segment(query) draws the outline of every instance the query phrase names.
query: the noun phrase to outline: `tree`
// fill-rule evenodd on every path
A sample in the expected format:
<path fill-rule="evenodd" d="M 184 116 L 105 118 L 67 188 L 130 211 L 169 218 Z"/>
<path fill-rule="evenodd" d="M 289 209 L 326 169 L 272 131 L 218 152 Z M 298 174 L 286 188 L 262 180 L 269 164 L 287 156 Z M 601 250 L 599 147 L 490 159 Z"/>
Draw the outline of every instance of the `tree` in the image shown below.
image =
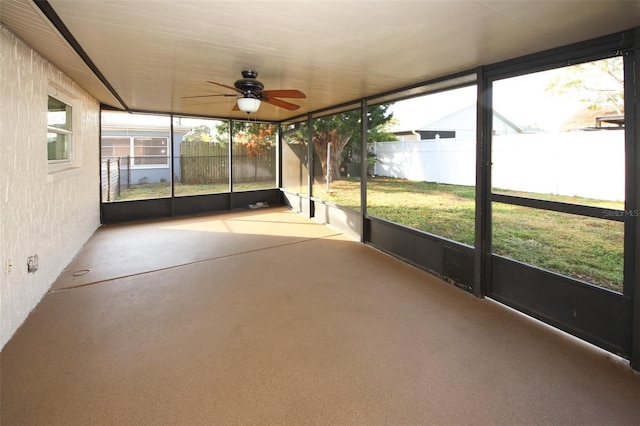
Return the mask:
<path fill-rule="evenodd" d="M 234 135 L 233 139 L 234 143 L 239 143 L 243 145 L 248 156 L 253 159 L 258 158 L 267 158 L 267 152 L 275 146 L 278 127 L 276 124 L 268 123 L 260 123 L 254 122 L 252 123 L 236 123 Z"/>
<path fill-rule="evenodd" d="M 330 146 L 330 155 L 329 163 L 331 172 L 330 176 L 331 180 L 339 177 L 341 162 L 360 156 L 361 132 L 361 116 L 360 109 L 355 109 L 324 117 L 313 119 L 313 127 L 312 140 L 315 151 L 322 168 L 322 176 L 326 176 L 327 168 L 327 154 Z M 249 122 L 234 122 L 234 129 L 233 142 L 242 144 L 250 156 L 257 157 L 263 156 L 276 144 L 277 125 L 271 123 Z M 396 140 L 395 135 L 387 132 L 385 127 L 392 119 L 392 113 L 388 111 L 390 104 L 373 106 L 368 109 L 368 137 L 369 141 Z M 306 146 L 308 135 L 305 126 L 294 126 L 286 131 L 289 139 Z M 229 131 L 228 121 L 217 126 L 215 139 L 219 144 L 227 143 Z"/>
<path fill-rule="evenodd" d="M 327 166 L 329 166 L 331 180 L 338 179 L 340 171 L 340 164 L 344 161 L 360 157 L 361 131 L 361 109 L 354 109 L 313 120 L 312 142 L 322 169 L 322 176 L 327 176 Z M 370 107 L 367 112 L 368 124 L 368 140 L 372 141 L 379 140 L 396 140 L 395 136 L 385 131 L 386 125 L 392 118 L 392 113 L 388 111 L 390 104 L 385 105 L 378 105 Z M 307 133 L 297 128 L 292 128 L 289 138 L 305 145 L 308 138 Z M 329 154 L 329 162 L 327 162 L 327 154 Z"/>
<path fill-rule="evenodd" d="M 210 128 L 205 125 L 199 125 L 190 130 L 184 137 L 183 141 L 191 143 L 198 142 L 203 142 L 208 143 L 212 141 L 212 137 L 210 133 Z"/>
<path fill-rule="evenodd" d="M 624 102 L 624 89 L 623 60 L 621 56 L 585 63 L 563 68 L 554 78 L 547 83 L 545 91 L 561 96 L 572 94 L 577 94 L 581 102 L 588 104 L 589 109 L 594 110 L 607 106 L 613 106 L 618 114 L 622 114 Z"/>
<path fill-rule="evenodd" d="M 275 146 L 278 126 L 272 123 L 254 122 L 234 122 L 233 142 L 242 145 L 250 159 L 263 158 L 267 157 L 267 152 Z M 216 129 L 217 133 L 216 137 L 216 141 L 222 145 L 228 144 L 229 126 L 228 122 L 222 122 Z"/>

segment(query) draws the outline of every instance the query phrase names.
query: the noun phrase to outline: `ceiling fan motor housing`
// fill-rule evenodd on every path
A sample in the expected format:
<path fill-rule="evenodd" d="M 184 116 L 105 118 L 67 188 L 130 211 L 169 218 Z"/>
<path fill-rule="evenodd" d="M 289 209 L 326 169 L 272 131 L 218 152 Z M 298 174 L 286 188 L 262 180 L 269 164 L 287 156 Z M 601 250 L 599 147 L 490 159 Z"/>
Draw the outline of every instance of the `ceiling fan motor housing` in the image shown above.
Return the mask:
<path fill-rule="evenodd" d="M 241 72 L 243 79 L 236 80 L 233 87 L 226 84 L 220 83 L 213 81 L 206 81 L 209 83 L 232 91 L 235 93 L 216 94 L 193 96 L 188 98 L 199 98 L 221 96 L 229 96 L 237 98 L 236 105 L 233 110 L 241 110 L 245 112 L 255 112 L 259 108 L 260 102 L 265 102 L 281 108 L 287 109 L 291 111 L 298 110 L 300 106 L 279 98 L 297 98 L 302 99 L 307 98 L 305 94 L 298 90 L 264 90 L 264 84 L 257 79 L 258 72 L 251 70 L 245 70 Z"/>
<path fill-rule="evenodd" d="M 264 89 L 264 84 L 256 79 L 257 75 L 257 72 L 249 70 L 244 70 L 242 73 L 243 78 L 238 80 L 234 83 L 234 87 L 241 91 L 245 96 L 259 97 L 259 93 Z"/>

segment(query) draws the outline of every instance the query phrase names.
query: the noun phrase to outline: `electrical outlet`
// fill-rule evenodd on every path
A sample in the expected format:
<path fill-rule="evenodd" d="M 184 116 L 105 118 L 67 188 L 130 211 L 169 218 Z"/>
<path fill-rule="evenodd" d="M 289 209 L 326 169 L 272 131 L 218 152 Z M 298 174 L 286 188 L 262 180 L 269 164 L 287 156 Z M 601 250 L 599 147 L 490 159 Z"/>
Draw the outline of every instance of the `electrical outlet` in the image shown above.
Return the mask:
<path fill-rule="evenodd" d="M 12 259 L 7 259 L 5 265 L 5 274 L 9 274 L 11 272 L 13 265 Z"/>
<path fill-rule="evenodd" d="M 39 267 L 38 254 L 31 256 L 28 257 L 27 264 L 28 273 L 35 273 Z"/>

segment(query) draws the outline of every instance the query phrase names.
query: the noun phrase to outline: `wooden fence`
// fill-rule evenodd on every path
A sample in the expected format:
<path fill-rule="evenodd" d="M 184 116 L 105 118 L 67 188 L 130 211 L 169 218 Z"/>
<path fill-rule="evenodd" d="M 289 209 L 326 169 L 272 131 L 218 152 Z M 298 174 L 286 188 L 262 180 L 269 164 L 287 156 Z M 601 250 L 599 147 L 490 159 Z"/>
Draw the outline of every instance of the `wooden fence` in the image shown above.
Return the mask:
<path fill-rule="evenodd" d="M 181 142 L 178 180 L 183 184 L 197 184 L 220 183 L 228 182 L 229 170 L 229 155 L 227 146 L 197 142 Z M 250 156 L 243 145 L 235 144 L 232 151 L 233 159 L 233 181 L 239 183 L 269 180 L 275 178 L 275 147 L 266 148 L 264 154 L 259 156 Z"/>
<path fill-rule="evenodd" d="M 228 148 L 218 145 L 199 142 L 194 143 L 185 142 L 181 144 L 181 156 L 175 158 L 173 171 L 175 182 L 185 185 L 194 185 L 227 183 L 229 179 L 229 155 Z M 169 167 L 161 168 L 146 166 L 142 156 L 135 157 L 141 164 L 132 166 L 132 157 L 117 157 L 103 158 L 101 162 L 101 174 L 102 198 L 103 202 L 117 201 L 121 191 L 129 188 L 136 183 L 152 183 L 164 182 L 170 179 Z M 265 148 L 263 155 L 249 155 L 243 145 L 235 144 L 232 151 L 233 173 L 233 182 L 238 183 L 258 182 L 275 180 L 276 172 L 276 154 L 275 147 Z M 157 176 L 148 178 L 150 171 L 158 171 L 166 174 L 166 180 L 157 180 Z"/>

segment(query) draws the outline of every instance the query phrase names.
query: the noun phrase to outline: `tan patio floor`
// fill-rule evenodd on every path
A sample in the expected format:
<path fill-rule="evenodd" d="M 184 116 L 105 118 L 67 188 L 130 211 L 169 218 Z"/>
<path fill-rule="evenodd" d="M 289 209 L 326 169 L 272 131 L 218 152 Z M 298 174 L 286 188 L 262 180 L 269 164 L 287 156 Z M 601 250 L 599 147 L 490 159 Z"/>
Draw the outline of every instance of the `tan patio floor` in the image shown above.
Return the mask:
<path fill-rule="evenodd" d="M 1 424 L 58 425 L 209 425 L 213 424 L 248 425 L 464 425 L 574 424 L 579 425 L 640 425 L 640 377 L 625 361 L 532 320 L 488 299 L 480 300 L 428 274 L 281 207 L 242 212 L 103 227 L 97 231 L 1 353 Z"/>

